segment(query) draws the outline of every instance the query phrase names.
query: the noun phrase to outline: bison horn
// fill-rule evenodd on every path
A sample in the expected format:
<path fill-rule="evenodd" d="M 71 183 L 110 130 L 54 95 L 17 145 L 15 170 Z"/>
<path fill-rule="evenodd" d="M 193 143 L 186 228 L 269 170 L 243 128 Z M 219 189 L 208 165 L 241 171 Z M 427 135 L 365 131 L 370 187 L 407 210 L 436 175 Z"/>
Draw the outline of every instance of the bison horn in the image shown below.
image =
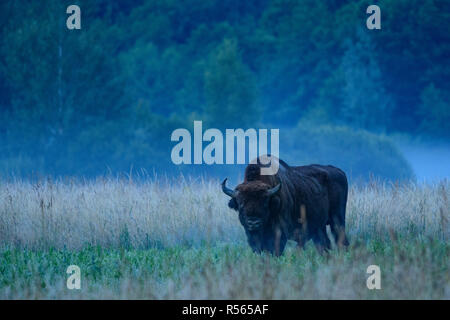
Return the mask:
<path fill-rule="evenodd" d="M 274 187 L 268 190 L 267 193 L 270 197 L 271 196 L 278 192 L 281 186 L 280 182 L 279 184 L 278 184 Z"/>
<path fill-rule="evenodd" d="M 225 178 L 221 185 L 222 185 L 222 191 L 227 195 L 231 197 L 235 197 L 236 193 L 235 191 L 227 187 L 226 188 L 226 184 L 227 178 Z"/>

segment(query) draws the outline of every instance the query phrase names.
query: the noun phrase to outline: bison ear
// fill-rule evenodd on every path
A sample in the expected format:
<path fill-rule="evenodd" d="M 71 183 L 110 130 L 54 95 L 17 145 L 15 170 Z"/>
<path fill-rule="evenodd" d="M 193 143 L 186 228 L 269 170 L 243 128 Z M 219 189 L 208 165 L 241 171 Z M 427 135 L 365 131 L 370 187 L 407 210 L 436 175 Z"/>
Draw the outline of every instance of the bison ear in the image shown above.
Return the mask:
<path fill-rule="evenodd" d="M 269 204 L 271 213 L 272 212 L 274 212 L 280 209 L 281 201 L 279 197 L 280 196 L 275 195 L 270 198 L 270 202 Z"/>
<path fill-rule="evenodd" d="M 238 209 L 238 206 L 235 198 L 231 198 L 228 203 L 229 208 L 236 210 Z"/>

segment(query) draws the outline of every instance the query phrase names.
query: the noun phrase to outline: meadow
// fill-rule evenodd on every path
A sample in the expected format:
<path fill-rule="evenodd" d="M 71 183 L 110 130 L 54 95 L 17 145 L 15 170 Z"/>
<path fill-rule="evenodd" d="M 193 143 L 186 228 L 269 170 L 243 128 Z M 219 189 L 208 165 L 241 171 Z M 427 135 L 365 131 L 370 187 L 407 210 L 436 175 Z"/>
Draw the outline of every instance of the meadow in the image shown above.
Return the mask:
<path fill-rule="evenodd" d="M 227 208 L 227 197 L 219 189 L 219 181 L 186 178 L 172 179 L 150 177 L 141 180 L 104 178 L 84 181 L 79 179 L 43 180 L 36 182 L 17 180 L 0 181 L 0 299 L 306 299 L 450 299 L 450 225 L 450 183 L 446 180 L 432 184 L 408 182 L 397 184 L 377 181 L 351 186 L 348 199 L 346 228 L 351 244 L 348 250 L 333 249 L 328 255 L 320 255 L 310 243 L 301 251 L 291 242 L 282 257 L 255 254 L 247 247 L 244 231 L 235 212 Z M 381 266 L 381 290 L 369 290 L 366 285 L 368 265 Z M 69 290 L 66 286 L 68 265 L 78 265 L 81 270 L 81 290 Z"/>

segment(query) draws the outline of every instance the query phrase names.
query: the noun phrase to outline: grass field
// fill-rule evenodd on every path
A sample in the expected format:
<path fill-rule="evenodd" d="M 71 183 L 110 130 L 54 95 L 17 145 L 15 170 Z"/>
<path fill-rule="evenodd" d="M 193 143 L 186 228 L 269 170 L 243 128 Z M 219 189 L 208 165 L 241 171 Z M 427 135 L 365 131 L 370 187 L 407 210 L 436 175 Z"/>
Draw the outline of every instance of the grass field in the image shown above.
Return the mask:
<path fill-rule="evenodd" d="M 450 299 L 450 275 L 449 212 L 450 182 L 444 181 L 432 185 L 408 183 L 398 185 L 373 182 L 363 186 L 351 186 L 347 211 L 347 231 L 352 245 L 346 252 L 333 249 L 329 255 L 320 256 L 310 243 L 305 250 L 299 250 L 291 243 L 282 257 L 277 258 L 267 255 L 255 255 L 247 246 L 244 232 L 236 213 L 227 208 L 227 198 L 220 190 L 218 181 L 191 181 L 184 179 L 169 181 L 154 179 L 135 183 L 129 180 L 99 179 L 95 181 L 46 181 L 39 183 L 19 182 L 0 182 L 0 299 L 87 299 L 91 298 L 150 299 L 406 299 Z M 366 288 L 367 268 L 371 264 L 380 265 L 382 290 L 370 290 Z M 78 265 L 81 270 L 81 290 L 69 290 L 66 286 L 68 265 Z"/>

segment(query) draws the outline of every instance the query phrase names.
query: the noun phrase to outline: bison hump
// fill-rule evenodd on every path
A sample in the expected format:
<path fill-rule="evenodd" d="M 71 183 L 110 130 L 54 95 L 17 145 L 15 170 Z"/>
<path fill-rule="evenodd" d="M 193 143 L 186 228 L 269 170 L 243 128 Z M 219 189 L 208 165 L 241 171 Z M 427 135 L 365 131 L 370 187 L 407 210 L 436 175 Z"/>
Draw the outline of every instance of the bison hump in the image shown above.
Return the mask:
<path fill-rule="evenodd" d="M 249 164 L 246 169 L 245 175 L 245 179 L 247 182 L 252 181 L 256 181 L 260 179 L 260 166 L 256 164 Z"/>

